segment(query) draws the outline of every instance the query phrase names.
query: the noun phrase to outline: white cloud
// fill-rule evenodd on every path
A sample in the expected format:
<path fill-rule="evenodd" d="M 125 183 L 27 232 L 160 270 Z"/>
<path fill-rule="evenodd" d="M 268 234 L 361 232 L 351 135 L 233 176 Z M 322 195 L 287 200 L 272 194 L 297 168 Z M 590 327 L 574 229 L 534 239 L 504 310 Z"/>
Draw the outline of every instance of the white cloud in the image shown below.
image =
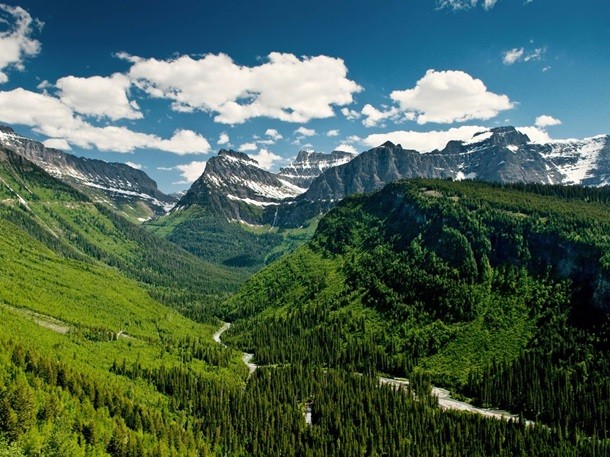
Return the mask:
<path fill-rule="evenodd" d="M 437 9 L 449 8 L 455 11 L 461 11 L 468 10 L 475 7 L 479 4 L 479 0 L 437 0 Z M 480 5 L 487 11 L 493 8 L 497 2 L 497 0 L 481 0 Z"/>
<path fill-rule="evenodd" d="M 527 135 L 533 143 L 546 143 L 552 140 L 546 131 L 538 127 L 534 126 L 525 126 L 523 127 L 516 127 L 516 130 Z"/>
<path fill-rule="evenodd" d="M 265 133 L 268 137 L 269 136 L 272 140 L 277 141 L 283 138 L 283 136 L 275 129 L 267 129 Z"/>
<path fill-rule="evenodd" d="M 149 147 L 181 155 L 193 153 L 210 153 L 211 147 L 207 140 L 199 134 L 190 130 L 179 129 L 175 131 L 170 139 L 155 139 Z"/>
<path fill-rule="evenodd" d="M 341 113 L 349 120 L 354 120 L 360 118 L 361 114 L 357 111 L 346 108 L 341 108 Z"/>
<path fill-rule="evenodd" d="M 292 122 L 306 122 L 315 118 L 326 118 L 334 116 L 333 106 L 344 106 L 353 102 L 353 94 L 363 90 L 360 86 L 347 78 L 347 69 L 342 59 L 325 56 L 304 57 L 300 58 L 292 54 L 274 52 L 269 54 L 265 62 L 257 66 L 250 67 L 237 65 L 225 54 L 208 54 L 196 59 L 186 55 L 170 60 L 145 59 L 121 53 L 116 55 L 132 63 L 129 75 L 133 82 L 152 97 L 172 100 L 172 109 L 179 111 L 190 111 L 199 110 L 216 114 L 214 120 L 219 123 L 238 124 L 252 118 L 265 117 Z"/>
<path fill-rule="evenodd" d="M 206 161 L 193 161 L 186 164 L 176 165 L 175 169 L 179 170 L 184 179 L 185 180 L 175 184 L 188 184 L 192 183 L 198 179 L 202 175 L 206 165 Z"/>
<path fill-rule="evenodd" d="M 504 52 L 502 60 L 505 65 L 511 65 L 518 61 L 520 59 L 521 59 L 524 53 L 524 48 L 515 48 Z"/>
<path fill-rule="evenodd" d="M 248 142 L 250 143 L 245 143 L 239 146 L 238 151 L 242 152 L 251 151 L 257 150 L 258 148 L 256 144 L 252 142 Z"/>
<path fill-rule="evenodd" d="M 43 143 L 45 147 L 63 150 L 71 150 L 71 148 L 69 144 L 65 139 L 51 138 L 41 142 Z"/>
<path fill-rule="evenodd" d="M 476 119 L 485 120 L 495 117 L 499 112 L 513 108 L 515 104 L 505 95 L 499 95 L 489 91 L 483 82 L 462 71 L 442 71 L 428 70 L 412 89 L 392 91 L 390 98 L 399 105 L 382 111 L 368 105 L 364 106 L 363 113 L 368 117 L 362 122 L 366 125 L 373 125 L 385 119 L 399 120 L 400 118 L 413 119 L 419 124 L 425 124 L 429 122 L 444 123 L 463 122 Z"/>
<path fill-rule="evenodd" d="M 329 137 L 334 137 L 339 136 L 340 133 L 339 130 L 335 129 L 331 129 L 333 130 L 328 130 L 325 135 Z"/>
<path fill-rule="evenodd" d="M 132 131 L 126 127 L 108 126 L 100 127 L 92 125 L 74 114 L 73 110 L 58 99 L 47 94 L 36 93 L 19 88 L 11 91 L 0 91 L 0 122 L 30 126 L 35 131 L 57 141 L 63 140 L 72 145 L 87 149 L 94 147 L 102 151 L 125 152 L 131 152 L 136 149 L 146 148 L 172 152 L 177 154 L 206 153 L 210 151 L 210 145 L 204 137 L 190 130 L 176 130 L 170 139 L 162 139 L 155 135 Z"/>
<path fill-rule="evenodd" d="M 48 89 L 53 87 L 53 85 L 47 80 L 43 80 L 36 86 L 38 90 L 45 91 Z"/>
<path fill-rule="evenodd" d="M 548 115 L 540 115 L 542 116 L 538 116 L 535 120 L 535 126 L 542 128 L 548 127 L 551 126 L 559 125 L 563 122 L 560 120 Z"/>
<path fill-rule="evenodd" d="M 305 127 L 301 126 L 293 132 L 296 134 L 305 137 L 314 136 L 318 133 L 313 129 L 309 129 Z"/>
<path fill-rule="evenodd" d="M 457 128 L 453 128 L 443 131 L 430 131 L 426 132 L 406 131 L 395 131 L 384 133 L 370 135 L 363 139 L 363 143 L 371 147 L 376 147 L 387 141 L 390 141 L 395 144 L 399 144 L 406 149 L 413 149 L 422 152 L 429 152 L 436 149 L 440 150 L 444 148 L 449 141 L 454 140 L 466 141 L 472 138 L 475 134 L 489 129 L 479 126 L 462 126 Z"/>
<path fill-rule="evenodd" d="M 384 120 L 390 119 L 398 121 L 401 111 L 398 107 L 391 107 L 393 108 L 384 107 L 385 111 L 381 111 L 369 104 L 367 104 L 362 108 L 361 114 L 366 118 L 361 122 L 367 127 L 372 127 L 380 125 Z M 408 117 L 412 120 L 414 116 L 410 112 Z"/>
<path fill-rule="evenodd" d="M 125 162 L 125 164 L 135 169 L 140 170 L 143 168 L 143 165 L 138 163 L 131 162 L 127 161 L 129 162 Z"/>
<path fill-rule="evenodd" d="M 335 147 L 334 150 L 342 151 L 347 152 L 354 153 L 352 154 L 357 154 L 358 152 L 355 148 L 354 146 L 348 144 L 342 143 Z"/>
<path fill-rule="evenodd" d="M 219 136 L 219 138 L 217 142 L 218 145 L 225 145 L 230 143 L 230 139 L 228 134 L 226 132 L 222 132 Z"/>
<path fill-rule="evenodd" d="M 537 48 L 527 51 L 522 47 L 519 48 L 514 48 L 503 53 L 502 60 L 505 65 L 511 65 L 515 63 L 520 62 L 541 61 L 546 51 L 546 47 Z"/>
<path fill-rule="evenodd" d="M 39 41 L 31 37 L 34 31 L 42 29 L 43 23 L 34 18 L 24 9 L 18 6 L 13 7 L 5 4 L 0 4 L 0 27 L 5 26 L 7 30 L 0 31 L 0 83 L 4 83 L 8 81 L 8 75 L 3 71 L 9 68 L 14 68 L 18 70 L 24 70 L 24 64 L 23 62 L 26 57 L 32 57 L 37 55 L 40 51 L 41 46 Z"/>
<path fill-rule="evenodd" d="M 524 61 L 526 62 L 531 61 L 540 61 L 546 51 L 546 48 L 536 48 L 529 53 L 524 57 Z"/>
<path fill-rule="evenodd" d="M 279 156 L 266 149 L 262 149 L 256 154 L 248 155 L 253 159 L 257 161 L 260 167 L 266 170 L 270 170 L 276 162 L 283 160 L 282 157 Z"/>
<path fill-rule="evenodd" d="M 63 77 L 57 81 L 56 85 L 59 90 L 59 97 L 62 102 L 79 113 L 100 118 L 107 117 L 113 120 L 124 119 L 139 119 L 143 117 L 136 102 L 128 99 L 127 95 L 131 82 L 128 77 L 119 73 L 116 73 L 109 77 L 96 76 L 84 78 L 72 76 Z"/>

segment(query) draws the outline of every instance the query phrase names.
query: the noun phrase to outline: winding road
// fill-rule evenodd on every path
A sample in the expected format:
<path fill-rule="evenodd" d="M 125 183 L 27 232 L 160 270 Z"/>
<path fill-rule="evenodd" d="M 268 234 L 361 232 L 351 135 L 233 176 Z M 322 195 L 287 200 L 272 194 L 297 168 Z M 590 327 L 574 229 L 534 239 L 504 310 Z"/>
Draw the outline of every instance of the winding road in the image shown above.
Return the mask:
<path fill-rule="evenodd" d="M 250 377 L 259 366 L 251 361 L 254 355 L 249 353 L 242 353 L 242 360 L 244 364 L 248 367 L 249 371 L 249 375 Z M 221 335 L 231 327 L 231 323 L 224 322 L 221 328 L 213 335 L 213 340 L 219 344 L 226 346 L 221 340 Z"/>
<path fill-rule="evenodd" d="M 449 391 L 443 388 L 432 386 L 431 393 L 438 398 L 438 404 L 441 409 L 448 409 L 469 412 L 493 418 L 518 421 L 519 416 L 503 410 L 477 407 L 468 403 L 452 398 Z M 383 377 L 379 377 L 380 384 L 389 384 L 399 388 L 405 388 L 409 385 L 409 381 L 405 379 L 400 379 Z M 242 360 L 249 368 L 249 377 L 259 366 L 250 362 L 254 354 L 243 353 Z M 223 325 L 213 336 L 214 341 L 227 347 L 221 340 L 221 335 L 231 327 L 231 323 L 223 323 Z M 527 420 L 525 425 L 533 425 L 534 422 Z M 311 420 L 311 414 L 309 409 L 309 420 Z"/>

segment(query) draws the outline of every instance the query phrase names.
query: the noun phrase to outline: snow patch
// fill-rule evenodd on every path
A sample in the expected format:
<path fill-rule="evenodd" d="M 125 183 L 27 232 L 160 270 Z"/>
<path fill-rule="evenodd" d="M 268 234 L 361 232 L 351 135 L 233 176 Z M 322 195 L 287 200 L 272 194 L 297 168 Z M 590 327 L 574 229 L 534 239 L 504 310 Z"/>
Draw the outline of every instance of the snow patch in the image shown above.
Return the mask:
<path fill-rule="evenodd" d="M 592 175 L 592 171 L 597 163 L 599 154 L 606 144 L 606 136 L 601 135 L 583 140 L 573 140 L 555 141 L 550 144 L 551 151 L 543 154 L 543 156 L 553 162 L 558 169 L 565 177 L 563 184 L 579 184 L 585 179 Z"/>
<path fill-rule="evenodd" d="M 232 200 L 237 201 L 241 201 L 251 205 L 259 206 L 263 207 L 277 205 L 280 203 L 276 202 L 264 202 L 255 200 L 248 198 L 244 198 L 235 196 L 228 194 L 227 193 L 226 197 Z"/>
<path fill-rule="evenodd" d="M 471 180 L 476 178 L 477 174 L 476 172 L 471 172 L 467 174 L 465 174 L 461 171 L 458 171 L 454 180 L 458 181 L 465 180 Z"/>

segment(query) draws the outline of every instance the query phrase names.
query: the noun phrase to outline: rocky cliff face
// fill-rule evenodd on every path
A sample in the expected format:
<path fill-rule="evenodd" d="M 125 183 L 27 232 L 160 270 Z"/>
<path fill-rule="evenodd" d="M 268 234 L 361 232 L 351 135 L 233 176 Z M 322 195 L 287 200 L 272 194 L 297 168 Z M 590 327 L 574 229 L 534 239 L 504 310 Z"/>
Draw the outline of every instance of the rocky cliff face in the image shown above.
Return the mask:
<path fill-rule="evenodd" d="M 554 141 L 548 144 L 536 145 L 531 145 L 544 159 L 556 166 L 561 175 L 561 183 L 568 184 L 575 184 L 589 186 L 605 186 L 610 185 L 610 135 L 601 135 L 595 137 L 577 140 Z"/>
<path fill-rule="evenodd" d="M 554 141 L 547 144 L 533 143 L 527 136 L 513 127 L 499 127 L 478 133 L 468 141 L 450 141 L 445 148 L 426 153 L 406 149 L 388 142 L 355 156 L 346 152 L 336 151 L 326 154 L 309 150 L 301 151 L 294 162 L 276 174 L 264 170 L 246 154 L 224 150 L 209 160 L 203 174 L 180 201 L 178 209 L 194 204 L 206 206 L 229 220 L 285 227 L 300 227 L 309 219 L 324 213 L 349 194 L 377 191 L 388 183 L 401 179 L 421 177 L 459 180 L 470 179 L 507 183 L 577 184 L 589 186 L 610 185 L 610 136 L 602 136 L 581 140 Z"/>
<path fill-rule="evenodd" d="M 56 149 L 45 147 L 42 143 L 29 139 L 17 134 L 9 127 L 3 126 L 0 130 L 0 145 L 15 152 L 36 164 L 55 177 L 75 187 L 89 195 L 94 199 L 113 206 L 120 211 L 128 204 L 131 208 L 139 206 L 131 215 L 140 214 L 140 219 L 146 219 L 156 215 L 161 215 L 168 211 L 175 203 L 176 199 L 164 194 L 158 189 L 155 181 L 142 171 L 120 163 L 110 163 L 100 160 L 80 158 Z"/>
<path fill-rule="evenodd" d="M 266 207 L 274 207 L 280 204 L 283 200 L 292 198 L 304 192 L 305 190 L 259 167 L 258 163 L 247 155 L 243 153 L 230 150 L 221 150 L 218 155 L 208 160 L 204 172 L 200 178 L 195 181 L 187 193 L 180 200 L 176 207 L 177 210 L 195 204 L 210 206 L 214 211 L 224 215 L 230 220 L 237 220 L 254 224 L 261 223 L 261 216 Z"/>
<path fill-rule="evenodd" d="M 581 140 L 558 141 L 547 144 L 534 143 L 524 134 L 511 127 L 499 127 L 477 134 L 469 142 L 450 141 L 443 150 L 424 153 L 405 149 L 390 142 L 362 153 L 346 164 L 330 168 L 314 179 L 306 192 L 281 207 L 275 219 L 280 226 L 300 226 L 308 219 L 326 211 L 350 194 L 374 191 L 395 180 L 419 177 L 431 178 L 476 179 L 493 182 L 512 183 L 575 184 L 594 186 L 610 184 L 610 137 L 602 136 Z"/>
<path fill-rule="evenodd" d="M 355 157 L 355 154 L 342 151 L 334 151 L 329 154 L 314 151 L 309 149 L 306 149 L 299 152 L 295 161 L 291 164 L 281 169 L 278 174 L 278 177 L 291 183 L 301 188 L 307 189 L 315 178 L 328 169 L 337 166 L 345 164 Z"/>

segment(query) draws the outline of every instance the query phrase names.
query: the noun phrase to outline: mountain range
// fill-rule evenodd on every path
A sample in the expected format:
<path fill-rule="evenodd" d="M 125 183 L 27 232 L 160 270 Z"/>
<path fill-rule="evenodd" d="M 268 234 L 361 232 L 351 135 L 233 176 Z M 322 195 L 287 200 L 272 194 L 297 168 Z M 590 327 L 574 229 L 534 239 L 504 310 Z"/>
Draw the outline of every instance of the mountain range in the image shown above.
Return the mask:
<path fill-rule="evenodd" d="M 420 177 L 458 180 L 469 179 L 503 183 L 528 183 L 603 186 L 610 184 L 610 137 L 605 135 L 579 140 L 565 140 L 537 143 L 513 127 L 497 127 L 477 134 L 469 141 L 450 141 L 444 149 L 423 153 L 388 142 L 357 155 L 336 151 L 328 155 L 301 150 L 294 163 L 275 174 L 262 169 L 252 158 L 242 153 L 224 150 L 209 160 L 204 173 L 181 199 L 175 209 L 180 210 L 196 205 L 206 206 L 228 220 L 274 227 L 292 228 L 307 225 L 308 221 L 326 212 L 347 195 L 378 190 L 388 183 L 402 179 Z"/>
<path fill-rule="evenodd" d="M 610 192 L 604 187 L 521 185 L 463 181 L 414 179 L 387 185 L 381 191 L 348 196 L 338 203 L 331 198 L 317 200 L 334 207 L 306 229 L 252 226 L 228 221 L 220 197 L 216 207 L 186 200 L 167 215 L 138 227 L 126 220 L 112 203 L 95 199 L 63 172 L 53 176 L 25 156 L 23 148 L 0 148 L 0 455 L 438 455 L 440 448 L 452 455 L 606 455 L 610 405 L 608 307 L 610 296 L 609 214 Z M 429 157 L 388 143 L 331 168 L 328 164 L 351 156 L 301 153 L 302 164 L 273 175 L 246 156 L 227 150 L 214 159 L 201 184 L 208 195 L 220 195 L 214 176 L 238 206 L 277 210 L 316 203 L 303 198 L 323 183 L 342 178 L 334 196 L 351 192 L 350 170 L 364 190 L 377 179 L 391 179 L 379 157 L 407 157 L 422 162 Z M 480 410 L 499 407 L 514 412 L 513 421 L 490 420 L 464 412 L 443 412 L 431 382 L 453 390 Z M 598 152 L 581 180 L 599 173 L 606 141 L 602 136 L 573 147 L 578 158 L 583 149 Z M 292 251 L 244 282 L 245 274 L 259 267 L 255 256 L 277 257 Z M 258 368 L 249 374 L 241 351 L 253 353 Z M 193 249 L 198 257 L 169 242 L 176 240 Z M 375 167 L 365 180 L 364 158 Z"/>
<path fill-rule="evenodd" d="M 409 178 L 472 179 L 500 183 L 529 183 L 579 185 L 598 187 L 610 184 L 610 138 L 607 134 L 585 139 L 555 140 L 545 143 L 535 142 L 516 128 L 508 126 L 494 128 L 475 134 L 469 141 L 450 141 L 443 149 L 424 153 L 388 142 L 359 154 L 337 151 L 327 154 L 308 149 L 300 151 L 293 162 L 273 174 L 245 153 L 224 149 L 208 160 L 204 172 L 186 192 L 166 196 L 147 174 L 128 165 L 76 157 L 20 135 L 9 127 L 0 127 L 0 145 L 33 162 L 55 177 L 85 193 L 95 202 L 102 203 L 136 223 L 145 222 L 149 229 L 192 252 L 220 264 L 257 270 L 271 260 L 305 242 L 312 234 L 320 217 L 349 195 L 377 191 L 390 182 Z"/>
<path fill-rule="evenodd" d="M 0 146 L 19 154 L 39 166 L 53 176 L 75 187 L 91 197 L 93 201 L 105 204 L 118 211 L 124 216 L 135 222 L 141 222 L 162 215 L 174 206 L 176 199 L 159 191 L 156 183 L 144 172 L 122 163 L 111 163 L 101 160 L 80 157 L 52 148 L 48 148 L 42 143 L 17 134 L 11 127 L 0 126 Z"/>

